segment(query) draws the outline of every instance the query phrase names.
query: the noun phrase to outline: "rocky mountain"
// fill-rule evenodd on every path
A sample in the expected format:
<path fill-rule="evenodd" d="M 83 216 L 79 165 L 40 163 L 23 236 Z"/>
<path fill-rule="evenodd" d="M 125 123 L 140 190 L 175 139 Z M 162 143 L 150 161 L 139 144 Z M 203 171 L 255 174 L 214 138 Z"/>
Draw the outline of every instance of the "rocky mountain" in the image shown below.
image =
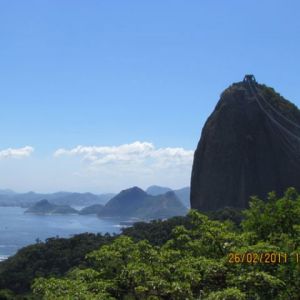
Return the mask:
<path fill-rule="evenodd" d="M 133 217 L 146 219 L 165 218 L 177 215 L 184 215 L 187 211 L 174 192 L 167 192 L 166 194 L 155 196 L 150 195 L 138 187 L 134 187 L 129 189 L 121 191 L 120 193 L 113 198 L 105 205 L 103 210 L 97 216 L 104 217 L 118 217 L 122 218 L 126 217 Z"/>
<path fill-rule="evenodd" d="M 43 199 L 32 206 L 25 211 L 25 213 L 42 214 L 71 214 L 78 213 L 78 211 L 71 207 L 67 205 L 56 205 L 52 203 L 45 199 Z"/>
<path fill-rule="evenodd" d="M 191 180 L 191 207 L 200 210 L 215 210 L 227 207 L 244 208 L 248 206 L 249 196 L 254 195 L 265 197 L 268 192 L 275 191 L 280 195 L 288 187 L 292 186 L 300 190 L 300 112 L 295 105 L 285 99 L 269 87 L 256 83 L 254 77 L 246 78 L 243 82 L 235 83 L 223 92 L 218 103 L 213 112 L 209 117 L 204 125 L 199 143 L 195 152 Z"/>

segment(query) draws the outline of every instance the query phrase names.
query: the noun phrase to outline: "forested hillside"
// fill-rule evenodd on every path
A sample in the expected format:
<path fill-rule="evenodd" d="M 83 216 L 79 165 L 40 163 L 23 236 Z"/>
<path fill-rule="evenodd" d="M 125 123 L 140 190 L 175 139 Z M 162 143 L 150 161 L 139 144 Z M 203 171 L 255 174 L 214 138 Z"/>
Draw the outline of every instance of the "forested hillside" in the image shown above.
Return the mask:
<path fill-rule="evenodd" d="M 95 250 L 90 252 L 85 248 L 81 253 L 89 253 L 70 266 L 69 271 L 60 269 L 59 264 L 55 265 L 58 271 L 53 270 L 56 259 L 66 259 L 74 254 L 72 244 L 75 240 L 65 240 L 69 244 L 62 253 L 60 258 L 54 256 L 52 261 L 48 261 L 51 272 L 40 273 L 35 269 L 35 279 L 32 285 L 32 299 L 176 299 L 235 299 L 297 299 L 300 292 L 299 282 L 300 274 L 300 195 L 291 187 L 281 199 L 271 192 L 265 202 L 253 196 L 248 210 L 243 211 L 243 219 L 239 225 L 229 220 L 222 221 L 214 220 L 199 212 L 191 210 L 187 217 L 174 218 L 165 222 L 157 221 L 148 224 L 138 223 L 132 228 L 125 230 L 122 235 L 115 237 L 101 237 Z M 17 260 L 12 259 L 2 266 L 1 279 L 3 289 L 3 280 L 8 274 L 8 264 L 19 264 L 22 257 L 19 252 Z M 25 267 L 24 262 L 32 266 L 35 262 L 23 260 L 20 266 Z M 33 259 L 32 253 L 27 246 L 27 255 Z M 42 243 L 31 247 L 47 246 Z M 67 271 L 62 277 L 62 271 Z M 47 260 L 51 257 L 48 252 Z M 70 253 L 66 253 L 68 246 Z M 6 267 L 6 273 L 2 272 Z M 49 245 L 48 249 L 54 248 Z M 41 250 L 40 255 L 45 252 Z M 59 251 L 52 254 L 57 255 Z"/>

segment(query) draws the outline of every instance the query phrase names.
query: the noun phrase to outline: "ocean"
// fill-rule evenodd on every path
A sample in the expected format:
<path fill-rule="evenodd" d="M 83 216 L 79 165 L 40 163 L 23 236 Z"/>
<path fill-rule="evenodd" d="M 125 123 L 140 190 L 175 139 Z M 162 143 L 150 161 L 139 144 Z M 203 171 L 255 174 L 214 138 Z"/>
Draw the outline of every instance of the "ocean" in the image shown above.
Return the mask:
<path fill-rule="evenodd" d="M 120 231 L 119 221 L 110 219 L 101 219 L 94 215 L 43 215 L 25 214 L 24 212 L 26 209 L 18 207 L 0 207 L 0 261 L 4 260 L 8 257 L 14 254 L 21 248 L 30 244 L 36 243 L 37 238 L 42 241 L 48 238 L 57 236 L 62 237 L 71 237 L 72 235 L 86 232 L 95 233 L 119 233 Z"/>

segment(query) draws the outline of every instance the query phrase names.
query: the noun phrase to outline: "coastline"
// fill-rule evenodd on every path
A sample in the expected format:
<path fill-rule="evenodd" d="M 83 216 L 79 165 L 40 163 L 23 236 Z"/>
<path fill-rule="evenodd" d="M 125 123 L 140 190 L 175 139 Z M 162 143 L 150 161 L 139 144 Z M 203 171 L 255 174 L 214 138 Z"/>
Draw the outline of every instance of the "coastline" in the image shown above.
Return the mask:
<path fill-rule="evenodd" d="M 0 263 L 6 260 L 6 258 L 7 260 L 9 256 L 7 255 L 0 255 Z"/>

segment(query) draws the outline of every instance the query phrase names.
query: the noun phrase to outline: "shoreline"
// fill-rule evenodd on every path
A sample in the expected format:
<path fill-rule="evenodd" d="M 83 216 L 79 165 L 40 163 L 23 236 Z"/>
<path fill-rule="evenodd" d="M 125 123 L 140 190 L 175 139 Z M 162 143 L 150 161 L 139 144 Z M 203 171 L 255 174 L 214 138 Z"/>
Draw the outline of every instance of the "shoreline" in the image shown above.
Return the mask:
<path fill-rule="evenodd" d="M 0 255 L 0 263 L 8 259 L 10 257 L 7 255 Z"/>

